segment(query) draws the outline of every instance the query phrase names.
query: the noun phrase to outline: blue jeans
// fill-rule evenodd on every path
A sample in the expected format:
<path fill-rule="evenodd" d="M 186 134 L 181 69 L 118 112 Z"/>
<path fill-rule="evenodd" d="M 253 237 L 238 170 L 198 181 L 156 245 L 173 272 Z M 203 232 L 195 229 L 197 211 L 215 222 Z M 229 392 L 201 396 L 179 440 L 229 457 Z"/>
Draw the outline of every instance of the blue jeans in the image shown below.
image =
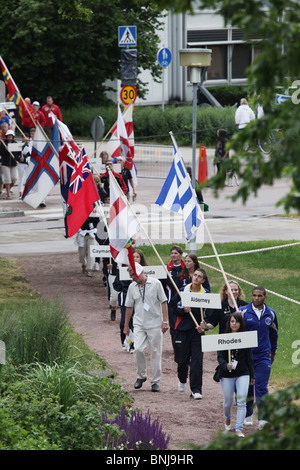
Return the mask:
<path fill-rule="evenodd" d="M 234 397 L 234 393 L 236 390 L 237 400 L 237 410 L 236 427 L 236 431 L 243 431 L 243 426 L 244 420 L 246 416 L 246 404 L 249 385 L 250 377 L 249 375 L 242 375 L 244 376 L 235 377 L 231 378 L 223 377 L 220 381 L 222 388 L 224 400 L 223 405 L 224 415 L 226 419 L 231 419 L 231 410 L 233 403 Z"/>

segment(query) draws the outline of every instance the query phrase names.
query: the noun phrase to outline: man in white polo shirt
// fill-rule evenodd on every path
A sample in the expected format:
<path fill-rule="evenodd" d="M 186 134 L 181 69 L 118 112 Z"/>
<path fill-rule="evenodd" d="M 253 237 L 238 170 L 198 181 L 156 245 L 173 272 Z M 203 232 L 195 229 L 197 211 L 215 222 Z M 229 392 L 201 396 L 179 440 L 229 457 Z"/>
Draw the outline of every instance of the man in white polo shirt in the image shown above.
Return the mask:
<path fill-rule="evenodd" d="M 147 377 L 146 368 L 146 361 L 144 352 L 148 341 L 150 348 L 150 354 L 152 373 L 151 388 L 153 392 L 159 392 L 159 383 L 161 376 L 162 342 L 162 334 L 168 330 L 168 317 L 167 298 L 164 292 L 161 282 L 157 279 L 145 275 L 143 268 L 140 264 L 135 263 L 137 277 L 130 266 L 128 270 L 133 281 L 128 288 L 125 305 L 126 309 L 124 329 L 124 335 L 129 335 L 129 321 L 132 315 L 134 309 L 133 323 L 134 333 L 134 344 L 135 350 L 134 355 L 137 372 L 137 379 L 134 385 L 135 390 L 141 388 Z"/>

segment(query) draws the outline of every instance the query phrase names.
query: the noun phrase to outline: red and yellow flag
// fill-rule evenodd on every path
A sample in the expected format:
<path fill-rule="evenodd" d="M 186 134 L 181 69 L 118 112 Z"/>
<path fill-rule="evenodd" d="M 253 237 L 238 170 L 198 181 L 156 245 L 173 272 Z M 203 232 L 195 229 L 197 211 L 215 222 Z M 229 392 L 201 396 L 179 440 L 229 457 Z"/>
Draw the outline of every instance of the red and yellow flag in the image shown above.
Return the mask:
<path fill-rule="evenodd" d="M 4 80 L 7 88 L 7 92 L 9 96 L 9 101 L 13 101 L 16 105 L 18 107 L 20 119 L 23 115 L 24 105 L 23 99 L 10 74 L 1 56 L 0 58 L 0 64 Z"/>

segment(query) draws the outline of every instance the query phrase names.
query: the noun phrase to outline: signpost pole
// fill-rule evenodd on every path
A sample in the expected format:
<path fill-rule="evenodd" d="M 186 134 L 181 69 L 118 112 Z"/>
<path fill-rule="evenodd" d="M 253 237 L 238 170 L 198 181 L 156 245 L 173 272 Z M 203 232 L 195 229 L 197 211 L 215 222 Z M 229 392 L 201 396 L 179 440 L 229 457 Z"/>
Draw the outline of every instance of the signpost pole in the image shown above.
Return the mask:
<path fill-rule="evenodd" d="M 164 98 L 165 78 L 165 68 L 169 66 L 171 62 L 172 55 L 170 50 L 167 48 L 163 47 L 158 51 L 157 58 L 159 64 L 162 68 L 162 112 L 164 112 Z"/>
<path fill-rule="evenodd" d="M 164 83 L 165 75 L 164 71 L 165 73 L 164 67 L 162 70 L 162 111 L 164 114 Z"/>

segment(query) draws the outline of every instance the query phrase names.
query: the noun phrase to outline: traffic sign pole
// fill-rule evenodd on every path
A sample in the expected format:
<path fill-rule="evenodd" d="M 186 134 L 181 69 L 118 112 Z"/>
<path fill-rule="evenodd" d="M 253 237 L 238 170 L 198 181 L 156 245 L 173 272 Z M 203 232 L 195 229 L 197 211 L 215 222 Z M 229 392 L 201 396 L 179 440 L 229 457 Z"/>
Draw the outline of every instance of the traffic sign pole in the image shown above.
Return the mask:
<path fill-rule="evenodd" d="M 164 47 L 159 50 L 157 55 L 157 59 L 162 68 L 163 68 L 162 73 L 162 112 L 164 112 L 164 94 L 165 74 L 165 68 L 170 65 L 172 56 L 171 51 L 167 48 Z"/>
<path fill-rule="evenodd" d="M 121 90 L 120 95 L 121 100 L 124 105 L 128 105 L 136 100 L 137 96 L 137 91 L 134 85 L 136 82 L 136 77 L 137 73 L 136 66 L 136 50 L 130 49 L 130 47 L 136 47 L 137 43 L 137 30 L 136 26 L 118 26 L 118 37 L 119 47 L 126 47 L 128 54 L 127 60 L 125 60 L 126 54 L 123 54 L 123 64 L 126 67 L 122 67 L 122 54 L 121 57 L 121 86 L 124 85 Z"/>

